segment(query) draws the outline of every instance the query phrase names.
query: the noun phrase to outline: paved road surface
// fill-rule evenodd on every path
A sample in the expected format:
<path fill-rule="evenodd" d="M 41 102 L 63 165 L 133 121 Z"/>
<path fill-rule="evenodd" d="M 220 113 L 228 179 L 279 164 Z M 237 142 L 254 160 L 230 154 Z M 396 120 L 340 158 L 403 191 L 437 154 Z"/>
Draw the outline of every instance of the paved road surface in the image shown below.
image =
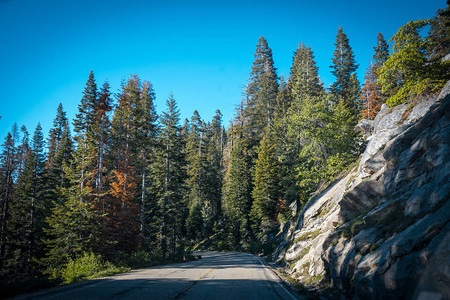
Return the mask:
<path fill-rule="evenodd" d="M 225 252 L 221 253 L 211 252 L 200 252 L 201 260 L 186 263 L 169 265 L 136 270 L 123 274 L 105 278 L 48 290 L 35 294 L 19 297 L 23 299 L 174 299 L 256 299 L 260 300 L 269 299 L 297 299 L 281 283 L 279 279 L 271 270 L 267 269 L 258 257 L 249 254 Z"/>

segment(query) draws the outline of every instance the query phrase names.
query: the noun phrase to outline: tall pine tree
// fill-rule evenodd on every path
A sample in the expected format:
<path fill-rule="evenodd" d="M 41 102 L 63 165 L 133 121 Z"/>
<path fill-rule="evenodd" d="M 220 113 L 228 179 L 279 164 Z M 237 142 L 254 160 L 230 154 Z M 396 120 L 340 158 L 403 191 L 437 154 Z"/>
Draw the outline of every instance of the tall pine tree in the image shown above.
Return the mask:
<path fill-rule="evenodd" d="M 318 74 L 318 68 L 314 59 L 313 50 L 307 45 L 306 47 L 302 42 L 294 53 L 294 58 L 290 73 L 288 85 L 289 92 L 294 103 L 301 103 L 301 99 L 306 95 L 317 96 L 324 92 L 324 89 Z"/>
<path fill-rule="evenodd" d="M 331 86 L 330 91 L 334 98 L 334 102 L 339 102 L 341 98 L 353 113 L 356 118 L 359 110 L 357 100 L 359 96 L 359 92 L 360 88 L 358 79 L 356 77 L 356 72 L 358 65 L 355 60 L 354 55 L 347 36 L 340 26 L 336 37 L 334 55 L 332 59 L 333 65 L 330 66 L 332 70 L 331 73 L 336 77 L 336 81 Z"/>
<path fill-rule="evenodd" d="M 11 205 L 11 218 L 9 224 L 9 231 L 10 239 L 12 243 L 11 248 L 15 251 L 14 255 L 18 260 L 14 267 L 19 271 L 25 272 L 29 276 L 36 273 L 37 269 L 36 260 L 42 257 L 44 248 L 42 242 L 45 236 L 43 230 L 45 226 L 45 219 L 48 215 L 49 211 L 49 204 L 45 196 L 45 166 L 44 139 L 41 126 L 38 124 L 33 136 L 29 153 L 25 161 L 23 170 L 18 177 L 16 187 Z"/>
<path fill-rule="evenodd" d="M 115 249 L 130 252 L 136 250 L 142 242 L 141 204 L 143 191 L 138 192 L 138 188 L 141 182 L 141 172 L 146 169 L 147 160 L 145 154 L 145 141 L 148 129 L 145 119 L 152 117 L 146 115 L 148 103 L 144 105 L 142 95 L 142 83 L 137 75 L 133 75 L 122 85 L 122 89 L 118 97 L 118 104 L 112 122 L 110 155 L 113 168 L 110 180 L 110 196 L 106 205 L 108 223 L 106 235 L 110 241 L 116 243 Z M 146 95 L 146 102 L 150 101 L 152 91 L 149 91 L 150 95 Z M 150 106 L 154 105 L 151 101 Z"/>
<path fill-rule="evenodd" d="M 94 108 L 97 102 L 97 87 L 94 76 L 93 71 L 91 70 L 83 92 L 83 96 L 79 105 L 78 106 L 78 113 L 73 121 L 74 129 L 76 133 L 74 139 L 76 143 L 76 152 L 75 156 L 76 162 L 75 166 L 79 177 L 80 189 L 79 197 L 83 197 L 85 194 L 81 192 L 91 182 L 93 175 L 93 167 L 96 150 L 96 147 L 93 141 L 93 137 L 92 126 L 95 121 L 95 115 Z M 82 201 L 89 201 L 93 199 L 79 199 Z"/>
<path fill-rule="evenodd" d="M 13 131 L 8 133 L 2 146 L 3 150 L 0 156 L 0 222 L 0 271 L 3 272 L 6 256 L 8 227 L 7 227 L 10 216 L 10 207 L 14 189 L 14 180 L 16 176 L 18 163 L 17 162 L 17 147 L 18 135 L 17 126 L 15 123 L 12 129 Z"/>
<path fill-rule="evenodd" d="M 159 221 L 160 229 L 158 235 L 160 240 L 158 242 L 165 258 L 176 255 L 182 249 L 184 237 L 186 233 L 186 220 L 188 212 L 186 200 L 184 183 L 186 178 L 185 171 L 184 143 L 181 133 L 181 128 L 179 124 L 180 118 L 180 114 L 175 99 L 171 93 L 166 102 L 167 107 L 160 118 L 161 128 L 158 145 L 158 150 L 155 161 L 152 165 L 152 171 L 155 181 L 153 194 L 159 206 Z"/>
<path fill-rule="evenodd" d="M 378 71 L 389 57 L 389 50 L 388 45 L 381 33 L 378 33 L 377 38 L 377 45 L 374 49 L 374 53 L 373 58 L 366 71 L 365 80 L 360 96 L 361 110 L 361 118 L 374 119 L 381 107 L 381 104 L 385 102 L 386 98 L 382 91 L 381 86 L 378 82 L 379 74 L 378 76 Z"/>
<path fill-rule="evenodd" d="M 64 180 L 64 166 L 70 165 L 73 158 L 73 143 L 70 132 L 68 120 L 61 104 L 57 108 L 57 114 L 49 133 L 47 158 L 46 167 L 45 189 L 47 201 L 50 203 L 55 202 L 61 203 L 63 201 L 61 192 L 63 187 L 67 187 L 68 182 Z"/>
<path fill-rule="evenodd" d="M 243 117 L 245 121 L 244 126 L 244 133 L 248 141 L 249 151 L 254 163 L 257 157 L 256 150 L 263 135 L 264 129 L 268 126 L 274 126 L 273 116 L 276 104 L 276 99 L 278 91 L 278 78 L 272 56 L 272 51 L 269 47 L 265 37 L 260 37 L 256 49 L 254 56 L 255 58 L 252 66 L 252 70 L 249 77 L 249 82 L 247 86 L 245 107 L 243 111 Z"/>

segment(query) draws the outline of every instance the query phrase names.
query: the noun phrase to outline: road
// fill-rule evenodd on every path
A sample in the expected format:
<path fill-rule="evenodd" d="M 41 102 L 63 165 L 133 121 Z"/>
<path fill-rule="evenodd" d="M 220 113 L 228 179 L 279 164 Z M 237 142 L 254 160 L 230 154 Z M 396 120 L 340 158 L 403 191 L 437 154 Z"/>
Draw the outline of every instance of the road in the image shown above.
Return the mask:
<path fill-rule="evenodd" d="M 55 288 L 18 298 L 23 299 L 138 299 L 253 299 L 263 300 L 268 299 L 287 299 L 292 300 L 297 298 L 283 286 L 278 277 L 264 265 L 260 258 L 250 254 L 227 252 L 199 252 L 202 259 L 185 263 L 168 265 L 136 270 L 126 273 L 101 279 Z"/>

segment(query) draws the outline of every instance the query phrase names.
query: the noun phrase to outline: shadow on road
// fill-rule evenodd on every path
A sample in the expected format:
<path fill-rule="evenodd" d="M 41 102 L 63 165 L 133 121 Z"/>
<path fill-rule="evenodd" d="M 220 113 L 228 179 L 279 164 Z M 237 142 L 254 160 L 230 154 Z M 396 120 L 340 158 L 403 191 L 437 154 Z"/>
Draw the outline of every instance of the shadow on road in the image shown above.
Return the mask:
<path fill-rule="evenodd" d="M 94 280 L 49 290 L 34 294 L 20 297 L 20 299 L 135 299 L 255 299 L 261 300 L 268 299 L 293 299 L 275 278 L 268 276 L 268 272 L 256 256 L 243 253 L 230 253 L 200 252 L 196 255 L 202 255 L 202 259 L 185 263 L 167 265 L 138 270 L 102 279 Z"/>

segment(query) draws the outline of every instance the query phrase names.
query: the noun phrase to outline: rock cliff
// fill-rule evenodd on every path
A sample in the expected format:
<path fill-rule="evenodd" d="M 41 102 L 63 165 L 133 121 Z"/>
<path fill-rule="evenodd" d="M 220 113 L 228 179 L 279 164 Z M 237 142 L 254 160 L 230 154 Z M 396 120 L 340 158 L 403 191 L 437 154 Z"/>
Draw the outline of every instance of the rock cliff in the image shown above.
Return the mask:
<path fill-rule="evenodd" d="M 287 272 L 305 285 L 314 286 L 330 285 L 342 292 L 343 296 L 356 299 L 417 299 L 426 295 L 450 299 L 450 185 L 449 181 L 450 161 L 450 126 L 450 81 L 437 98 L 425 100 L 417 104 L 404 104 L 391 109 L 384 106 L 373 122 L 366 122 L 358 127 L 366 139 L 366 148 L 358 163 L 347 175 L 333 183 L 318 195 L 310 200 L 299 214 L 297 220 L 285 226 L 283 241 L 274 253 L 274 261 L 285 266 Z"/>

